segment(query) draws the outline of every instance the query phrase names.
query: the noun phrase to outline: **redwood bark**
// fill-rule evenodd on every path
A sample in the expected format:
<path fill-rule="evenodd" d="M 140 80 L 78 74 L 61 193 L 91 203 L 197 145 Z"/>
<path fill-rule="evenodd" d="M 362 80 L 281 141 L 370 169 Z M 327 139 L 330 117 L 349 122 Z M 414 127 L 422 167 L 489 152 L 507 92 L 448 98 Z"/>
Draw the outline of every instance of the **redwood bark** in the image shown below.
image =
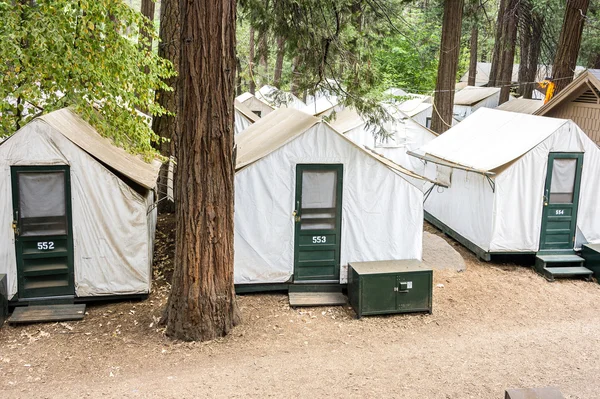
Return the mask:
<path fill-rule="evenodd" d="M 491 87 L 495 87 L 497 78 L 499 74 L 502 57 L 502 37 L 504 29 L 504 17 L 506 13 L 507 6 L 508 0 L 500 0 L 497 19 L 495 37 L 491 66 L 490 70 L 488 86 Z"/>
<path fill-rule="evenodd" d="M 478 49 L 477 51 L 478 41 L 478 29 L 477 22 L 474 23 L 471 29 L 470 48 L 470 59 L 468 77 L 468 86 L 476 86 L 477 62 L 477 57 Z"/>
<path fill-rule="evenodd" d="M 249 73 L 250 77 L 249 88 L 249 92 L 254 95 L 255 94 L 256 86 L 254 72 L 255 50 L 255 33 L 254 28 L 250 25 L 249 38 Z"/>
<path fill-rule="evenodd" d="M 300 91 L 301 79 L 301 74 L 299 70 L 300 64 L 300 56 L 295 56 L 292 61 L 292 72 L 290 89 L 293 94 L 298 98 L 302 95 Z"/>
<path fill-rule="evenodd" d="M 160 154 L 166 157 L 176 156 L 176 149 L 177 137 L 179 129 L 177 113 L 179 112 L 178 105 L 178 75 L 168 79 L 166 83 L 175 90 L 171 91 L 158 90 L 156 94 L 157 102 L 172 114 L 157 115 L 153 118 L 152 125 L 153 130 L 161 139 L 159 146 Z M 180 52 L 179 0 L 161 0 L 160 19 L 158 54 L 161 57 L 170 61 L 176 70 L 178 69 Z M 168 162 L 161 169 L 158 182 L 159 202 L 158 208 L 159 212 L 174 212 L 174 204 L 165 199 L 168 185 L 173 185 L 175 181 L 169 181 L 168 172 Z"/>
<path fill-rule="evenodd" d="M 274 72 L 274 76 L 273 85 L 278 88 L 280 88 L 285 51 L 285 38 L 281 36 L 277 39 L 277 51 L 275 67 Z"/>
<path fill-rule="evenodd" d="M 179 67 L 180 81 L 180 118 L 181 130 L 177 146 L 178 172 L 176 176 L 176 229 L 175 266 L 167 309 L 167 335 L 176 339 L 206 341 L 226 335 L 241 320 L 235 298 L 233 275 L 234 151 L 234 103 L 236 0 L 187 0 L 180 2 L 181 52 Z"/>
<path fill-rule="evenodd" d="M 567 0 L 565 14 L 553 67 L 553 77 L 555 84 L 554 96 L 562 90 L 570 83 L 572 82 L 579 52 L 585 19 L 589 5 L 589 0 Z"/>
<path fill-rule="evenodd" d="M 431 126 L 432 130 L 438 133 L 443 133 L 451 127 L 453 111 L 454 94 L 460 46 L 461 29 L 463 12 L 463 0 L 446 0 L 444 3 L 444 13 L 442 25 L 442 30 L 440 52 L 434 104 L 434 109 Z"/>
<path fill-rule="evenodd" d="M 145 40 L 146 43 L 143 47 L 148 51 L 152 51 L 152 31 L 154 27 L 155 4 L 154 0 L 141 0 L 141 12 L 149 21 L 151 24 L 141 29 L 141 35 Z"/>
<path fill-rule="evenodd" d="M 522 14 L 520 17 L 521 21 L 521 28 L 520 32 L 521 38 L 521 61 L 519 69 L 519 78 L 520 86 L 519 91 L 522 97 L 527 99 L 531 99 L 537 75 L 539 58 L 541 50 L 541 43 L 544 20 L 542 15 L 531 9 L 531 3 L 526 2 L 521 10 Z"/>
<path fill-rule="evenodd" d="M 517 25 L 518 21 L 517 12 L 519 0 L 508 0 L 507 5 L 506 12 L 503 20 L 504 26 L 501 43 L 501 63 L 495 86 L 501 86 L 499 104 L 506 102 L 509 98 L 512 81 L 512 76 L 517 34 Z"/>

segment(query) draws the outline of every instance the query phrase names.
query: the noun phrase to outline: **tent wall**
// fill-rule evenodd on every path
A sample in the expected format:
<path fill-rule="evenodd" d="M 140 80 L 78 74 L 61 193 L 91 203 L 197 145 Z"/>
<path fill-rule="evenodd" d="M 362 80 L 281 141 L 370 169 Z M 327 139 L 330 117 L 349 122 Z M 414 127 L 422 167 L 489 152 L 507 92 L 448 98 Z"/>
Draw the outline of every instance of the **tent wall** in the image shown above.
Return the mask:
<path fill-rule="evenodd" d="M 464 237 L 484 250 L 489 250 L 492 229 L 494 200 L 494 193 L 487 179 L 482 175 L 458 169 L 453 169 L 451 175 L 451 184 L 449 188 L 435 187 L 425 202 L 424 206 L 426 211 Z M 432 179 L 439 179 L 438 173 L 445 172 L 449 168 L 441 167 L 432 163 L 427 163 L 425 176 Z"/>
<path fill-rule="evenodd" d="M 482 100 L 477 103 L 470 106 L 462 105 L 454 105 L 453 110 L 453 114 L 458 120 L 462 120 L 480 108 L 488 108 L 492 109 L 498 107 L 499 103 L 500 91 Z"/>
<path fill-rule="evenodd" d="M 424 127 L 430 128 L 427 125 L 427 119 L 431 119 L 432 117 L 433 107 L 429 107 L 427 108 L 426 108 L 422 111 L 411 117 L 411 119 L 420 125 Z"/>
<path fill-rule="evenodd" d="M 237 135 L 243 131 L 252 124 L 252 121 L 251 121 L 244 116 L 240 111 L 236 109 L 234 115 L 235 118 L 234 123 L 234 134 Z"/>
<path fill-rule="evenodd" d="M 241 102 L 248 107 L 251 111 L 260 113 L 258 116 L 263 117 L 267 115 L 274 110 L 272 107 L 260 100 L 254 96 L 252 96 L 245 101 Z"/>
<path fill-rule="evenodd" d="M 13 232 L 11 227 L 12 219 L 12 195 L 10 166 L 45 165 L 70 165 L 73 227 L 75 286 L 76 296 L 92 296 L 149 293 L 152 242 L 149 239 L 149 225 L 156 221 L 147 217 L 147 199 L 140 195 L 102 165 L 58 132 L 41 120 L 34 120 L 0 146 L 0 245 L 0 273 L 8 274 L 9 298 L 17 293 L 17 275 Z"/>
<path fill-rule="evenodd" d="M 294 222 L 293 217 L 297 164 L 342 163 L 344 167 L 340 282 L 345 283 L 347 276 L 347 265 L 349 261 L 368 261 L 398 259 L 421 259 L 422 250 L 423 198 L 422 192 L 399 175 L 333 131 L 325 123 L 319 123 L 281 148 L 236 173 L 235 252 L 235 264 L 234 275 L 236 284 L 287 282 L 292 277 L 294 269 Z"/>

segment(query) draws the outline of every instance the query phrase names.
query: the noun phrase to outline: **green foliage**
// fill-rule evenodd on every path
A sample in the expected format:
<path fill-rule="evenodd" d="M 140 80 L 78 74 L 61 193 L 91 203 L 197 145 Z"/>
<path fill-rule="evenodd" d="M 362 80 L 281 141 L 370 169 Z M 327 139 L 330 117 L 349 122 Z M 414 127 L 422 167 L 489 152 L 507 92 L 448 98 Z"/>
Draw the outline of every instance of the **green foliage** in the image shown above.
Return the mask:
<path fill-rule="evenodd" d="M 139 110 L 158 116 L 166 111 L 155 102 L 154 89 L 168 89 L 163 80 L 175 74 L 170 63 L 143 49 L 143 39 L 138 37 L 140 27 L 147 26 L 153 33 L 152 23 L 120 0 L 39 0 L 34 3 L 22 0 L 18 2 L 0 1 L 2 20 L 0 28 L 0 134 L 9 135 L 38 115 L 69 106 L 89 121 L 103 134 L 130 151 L 148 154 L 153 152 L 151 142 L 158 139 Z"/>

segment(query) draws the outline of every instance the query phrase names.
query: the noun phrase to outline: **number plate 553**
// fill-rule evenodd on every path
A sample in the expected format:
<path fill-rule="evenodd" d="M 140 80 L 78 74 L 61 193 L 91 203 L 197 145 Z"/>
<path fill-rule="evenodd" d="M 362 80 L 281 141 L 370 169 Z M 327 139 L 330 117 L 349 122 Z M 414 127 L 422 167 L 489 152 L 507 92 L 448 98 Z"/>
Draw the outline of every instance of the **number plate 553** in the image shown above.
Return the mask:
<path fill-rule="evenodd" d="M 326 243 L 326 236 L 313 236 L 312 239 L 312 243 L 315 244 L 319 244 Z"/>

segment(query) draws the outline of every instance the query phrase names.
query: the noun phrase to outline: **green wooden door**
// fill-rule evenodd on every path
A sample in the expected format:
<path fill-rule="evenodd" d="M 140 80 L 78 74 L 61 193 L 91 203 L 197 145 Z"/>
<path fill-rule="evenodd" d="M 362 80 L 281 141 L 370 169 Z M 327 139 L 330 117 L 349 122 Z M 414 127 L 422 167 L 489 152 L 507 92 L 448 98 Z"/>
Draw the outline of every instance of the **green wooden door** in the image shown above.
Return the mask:
<path fill-rule="evenodd" d="M 583 153 L 549 153 L 548 164 L 544 195 L 544 204 L 541 231 L 540 250 L 552 251 L 569 250 L 574 249 L 578 205 L 583 157 Z"/>
<path fill-rule="evenodd" d="M 295 261 L 294 280 L 298 282 L 306 281 L 339 282 L 341 226 L 343 164 L 299 164 L 296 169 L 295 236 Z"/>
<path fill-rule="evenodd" d="M 13 225 L 15 236 L 18 279 L 18 299 L 26 299 L 61 296 L 74 296 L 73 252 L 71 218 L 70 183 L 69 166 L 30 166 L 28 167 L 11 167 L 13 202 Z"/>

